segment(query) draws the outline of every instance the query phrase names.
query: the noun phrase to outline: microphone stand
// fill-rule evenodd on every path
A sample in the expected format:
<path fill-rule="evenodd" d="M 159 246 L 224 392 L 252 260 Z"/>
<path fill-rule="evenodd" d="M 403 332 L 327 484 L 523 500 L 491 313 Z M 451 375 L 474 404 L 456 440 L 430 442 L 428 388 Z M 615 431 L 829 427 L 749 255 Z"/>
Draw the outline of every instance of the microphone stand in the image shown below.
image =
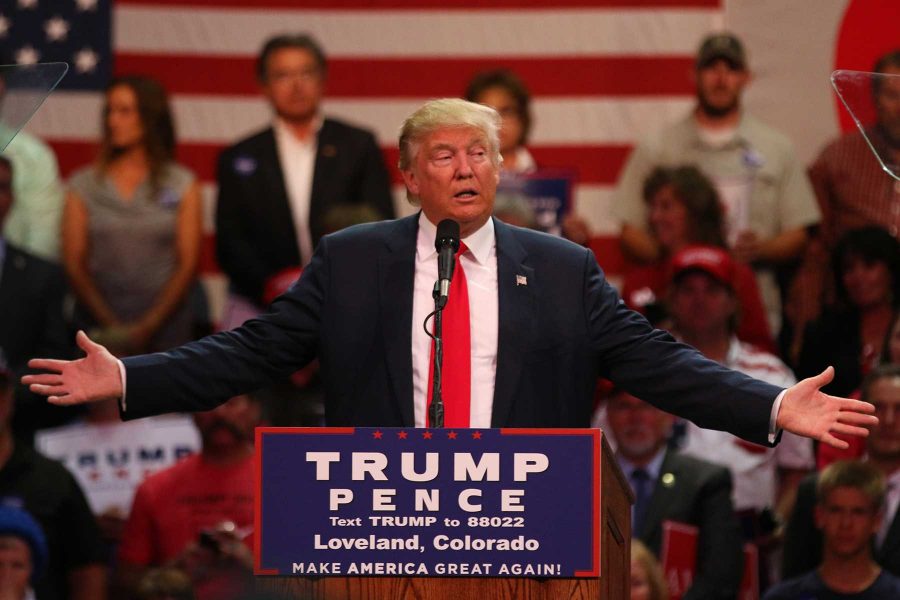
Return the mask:
<path fill-rule="evenodd" d="M 433 291 L 433 298 L 435 302 L 435 309 L 432 314 L 434 318 L 434 333 L 429 332 L 427 328 L 427 318 L 425 329 L 434 342 L 433 365 L 433 376 L 432 399 L 429 409 L 429 425 L 434 428 L 444 428 L 444 406 L 442 398 L 442 372 L 441 368 L 443 351 L 442 330 L 442 314 L 445 303 L 440 301 L 440 292 L 439 281 L 436 280 Z"/>

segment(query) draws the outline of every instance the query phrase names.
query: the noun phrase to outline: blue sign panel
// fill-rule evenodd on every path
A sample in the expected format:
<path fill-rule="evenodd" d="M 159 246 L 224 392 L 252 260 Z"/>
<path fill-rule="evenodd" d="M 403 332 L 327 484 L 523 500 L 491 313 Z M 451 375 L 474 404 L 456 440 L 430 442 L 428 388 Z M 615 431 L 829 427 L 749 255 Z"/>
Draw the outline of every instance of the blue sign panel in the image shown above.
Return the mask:
<path fill-rule="evenodd" d="M 257 433 L 258 473 L 256 574 L 304 576 L 375 576 L 599 577 L 600 430 L 519 429 L 307 428 L 258 428 Z"/>
<path fill-rule="evenodd" d="M 558 236 L 562 236 L 562 223 L 564 216 L 571 211 L 574 173 L 568 170 L 556 169 L 543 169 L 525 174 L 504 172 L 497 190 L 499 195 L 508 195 L 517 196 L 528 202 L 534 217 L 534 227 L 543 232 Z"/>

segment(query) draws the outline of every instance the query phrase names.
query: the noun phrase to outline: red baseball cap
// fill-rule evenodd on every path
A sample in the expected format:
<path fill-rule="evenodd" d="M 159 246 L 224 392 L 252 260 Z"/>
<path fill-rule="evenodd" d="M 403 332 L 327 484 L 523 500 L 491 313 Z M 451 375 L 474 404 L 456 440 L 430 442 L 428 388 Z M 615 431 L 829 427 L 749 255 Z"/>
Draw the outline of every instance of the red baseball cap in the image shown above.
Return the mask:
<path fill-rule="evenodd" d="M 671 272 L 673 281 L 685 272 L 697 270 L 708 275 L 718 282 L 733 290 L 734 284 L 735 265 L 727 250 L 713 246 L 690 246 L 680 251 L 673 256 L 671 263 Z"/>

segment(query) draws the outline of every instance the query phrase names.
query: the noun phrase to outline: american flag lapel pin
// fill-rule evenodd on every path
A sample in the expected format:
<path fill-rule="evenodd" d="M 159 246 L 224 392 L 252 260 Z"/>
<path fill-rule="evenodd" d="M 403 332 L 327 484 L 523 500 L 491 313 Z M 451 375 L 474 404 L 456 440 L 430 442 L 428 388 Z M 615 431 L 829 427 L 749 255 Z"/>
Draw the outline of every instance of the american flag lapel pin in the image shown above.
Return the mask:
<path fill-rule="evenodd" d="M 527 286 L 527 280 L 526 276 L 522 275 L 516 275 L 516 285 L 519 286 Z"/>

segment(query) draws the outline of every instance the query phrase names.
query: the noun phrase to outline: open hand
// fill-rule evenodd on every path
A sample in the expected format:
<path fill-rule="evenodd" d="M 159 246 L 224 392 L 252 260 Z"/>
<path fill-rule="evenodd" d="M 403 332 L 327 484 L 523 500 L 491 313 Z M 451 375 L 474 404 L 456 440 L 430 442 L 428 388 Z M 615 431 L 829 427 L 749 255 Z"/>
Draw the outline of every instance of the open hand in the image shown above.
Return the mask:
<path fill-rule="evenodd" d="M 830 367 L 817 376 L 802 380 L 787 390 L 783 398 L 776 420 L 776 426 L 799 435 L 815 439 L 841 450 L 848 448 L 848 443 L 835 437 L 834 433 L 866 437 L 869 432 L 869 428 L 877 424 L 879 420 L 874 415 L 874 406 L 867 402 L 828 395 L 820 391 L 821 387 L 830 383 L 834 375 L 834 369 Z"/>
<path fill-rule="evenodd" d="M 23 376 L 22 381 L 34 393 L 47 396 L 50 403 L 60 405 L 72 405 L 121 398 L 123 393 L 121 378 L 117 359 L 103 346 L 92 341 L 83 331 L 79 331 L 76 337 L 76 344 L 87 354 L 83 358 L 71 361 L 48 359 L 31 359 L 28 364 L 30 368 L 47 372 Z"/>

